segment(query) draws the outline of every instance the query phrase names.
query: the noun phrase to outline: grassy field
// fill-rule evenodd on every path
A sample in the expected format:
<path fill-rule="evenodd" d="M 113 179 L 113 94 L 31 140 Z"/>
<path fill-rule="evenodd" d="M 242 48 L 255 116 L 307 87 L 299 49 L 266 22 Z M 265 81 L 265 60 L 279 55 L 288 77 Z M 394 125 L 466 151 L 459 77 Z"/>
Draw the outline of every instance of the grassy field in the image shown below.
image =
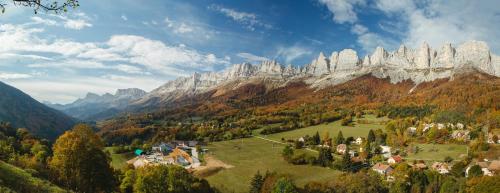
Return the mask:
<path fill-rule="evenodd" d="M 113 148 L 115 147 L 106 147 L 106 150 L 109 151 L 112 159 L 111 165 L 116 169 L 123 169 L 128 164 L 125 162 L 131 159 L 135 156 L 132 152 L 128 153 L 118 154 L 113 153 Z"/>
<path fill-rule="evenodd" d="M 326 132 L 329 132 L 330 136 L 333 137 L 337 135 L 339 131 L 342 131 L 344 137 L 350 137 L 348 136 L 356 137 L 360 136 L 362 137 L 366 137 L 370 129 L 383 129 L 385 126 L 384 121 L 387 121 L 387 118 L 377 118 L 372 115 L 364 115 L 366 116 L 360 119 L 362 123 L 358 123 L 358 119 L 354 118 L 353 121 L 353 126 L 342 126 L 341 121 L 337 121 L 325 124 L 322 124 L 285 132 L 268 135 L 265 137 L 272 139 L 280 141 L 281 138 L 290 139 L 297 139 L 306 135 L 312 136 L 318 131 L 322 138 Z"/>
<path fill-rule="evenodd" d="M 331 169 L 308 165 L 298 166 L 289 164 L 283 160 L 280 154 L 283 148 L 283 145 L 256 138 L 248 138 L 237 140 L 227 141 L 212 143 L 208 146 L 209 151 L 217 158 L 228 164 L 235 166 L 234 168 L 227 169 L 207 178 L 208 181 L 224 192 L 247 192 L 251 177 L 259 170 L 262 174 L 266 171 L 273 171 L 291 176 L 300 187 L 310 181 L 326 181 L 334 178 L 341 173 Z M 354 119 L 353 126 L 341 126 L 340 121 L 308 127 L 290 131 L 263 136 L 269 139 L 281 142 L 281 138 L 290 139 L 296 139 L 306 135 L 312 136 L 318 131 L 322 137 L 328 131 L 331 137 L 336 136 L 340 129 L 343 133 L 344 137 L 354 136 L 352 137 L 361 136 L 366 137 L 370 129 L 382 129 L 386 125 L 382 123 L 388 118 L 377 118 L 372 115 L 367 115 L 359 120 L 364 123 L 359 123 L 357 119 Z M 254 134 L 258 135 L 259 130 L 255 130 Z M 314 152 L 307 152 L 313 154 L 317 154 Z"/>
<path fill-rule="evenodd" d="M 0 187 L 2 186 L 7 187 L 17 192 L 35 192 L 58 193 L 62 193 L 67 192 L 62 189 L 50 183 L 50 182 L 33 176 L 29 173 L 19 168 L 6 163 L 0 160 Z"/>
<path fill-rule="evenodd" d="M 283 160 L 280 154 L 284 146 L 283 145 L 256 138 L 248 138 L 244 139 L 234 140 L 213 143 L 208 146 L 209 152 L 215 157 L 235 167 L 223 170 L 216 174 L 207 178 L 211 185 L 215 186 L 223 192 L 248 192 L 249 183 L 253 175 L 259 170 L 262 174 L 268 171 L 273 171 L 290 176 L 300 186 L 311 181 L 325 181 L 336 177 L 340 172 L 331 169 L 307 165 L 300 166 L 289 164 Z M 308 152 L 315 154 L 315 152 Z"/>
<path fill-rule="evenodd" d="M 462 160 L 467 153 L 467 146 L 465 145 L 447 144 L 413 144 L 419 147 L 419 152 L 416 154 L 409 154 L 405 159 L 409 160 L 407 161 L 414 160 L 437 161 L 443 161 L 445 157 L 449 156 L 455 160 Z"/>

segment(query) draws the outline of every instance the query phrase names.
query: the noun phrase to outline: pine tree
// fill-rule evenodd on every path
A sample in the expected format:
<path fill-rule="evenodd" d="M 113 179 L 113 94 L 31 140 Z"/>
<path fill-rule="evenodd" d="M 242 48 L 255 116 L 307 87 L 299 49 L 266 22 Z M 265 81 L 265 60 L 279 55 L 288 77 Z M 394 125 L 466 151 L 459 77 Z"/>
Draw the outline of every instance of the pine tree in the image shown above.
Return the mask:
<path fill-rule="evenodd" d="M 264 179 L 262 175 L 261 175 L 259 171 L 257 171 L 257 172 L 254 176 L 251 181 L 250 189 L 250 193 L 260 193 L 260 191 L 264 182 Z"/>
<path fill-rule="evenodd" d="M 313 137 L 313 141 L 315 145 L 319 145 L 321 142 L 320 136 L 318 130 L 315 135 Z"/>
<path fill-rule="evenodd" d="M 345 140 L 343 136 L 342 131 L 339 131 L 339 132 L 336 138 L 336 145 L 342 144 L 346 141 Z"/>
<path fill-rule="evenodd" d="M 340 168 L 344 171 L 349 171 L 351 168 L 351 157 L 349 153 L 349 148 L 346 148 L 346 152 L 343 154 L 342 159 L 340 164 Z"/>
<path fill-rule="evenodd" d="M 317 161 L 318 161 L 318 164 L 324 167 L 330 166 L 333 160 L 332 151 L 331 153 L 331 148 L 320 148 L 320 149 Z"/>
<path fill-rule="evenodd" d="M 371 130 L 369 131 L 367 139 L 368 143 L 371 143 L 375 141 L 375 135 L 373 131 L 374 130 L 369 129 Z"/>

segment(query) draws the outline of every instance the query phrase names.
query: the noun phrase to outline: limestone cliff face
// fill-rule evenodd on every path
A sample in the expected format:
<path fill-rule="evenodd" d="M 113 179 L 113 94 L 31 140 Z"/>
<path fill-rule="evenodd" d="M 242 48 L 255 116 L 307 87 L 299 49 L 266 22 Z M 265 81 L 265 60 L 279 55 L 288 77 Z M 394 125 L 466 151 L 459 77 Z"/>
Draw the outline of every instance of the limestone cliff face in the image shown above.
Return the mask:
<path fill-rule="evenodd" d="M 430 81 L 440 78 L 452 77 L 456 73 L 473 69 L 491 75 L 500 76 L 500 57 L 492 55 L 486 42 L 474 41 L 469 41 L 455 48 L 450 44 L 445 44 L 437 50 L 432 49 L 426 42 L 415 50 L 401 45 L 397 50 L 390 52 L 381 47 L 377 47 L 373 53 L 360 59 L 355 51 L 351 49 L 346 49 L 339 52 L 333 52 L 328 58 L 321 52 L 318 57 L 303 67 L 283 66 L 275 61 L 265 61 L 258 65 L 253 65 L 248 63 L 236 64 L 221 72 L 196 73 L 191 77 L 182 77 L 171 81 L 149 93 L 136 102 L 138 104 L 145 103 L 153 98 L 159 98 L 162 102 L 185 96 L 205 92 L 226 85 L 242 85 L 247 81 L 262 80 L 280 85 L 289 81 L 302 80 L 314 88 L 321 88 L 345 82 L 366 74 L 371 74 L 380 78 L 390 78 L 394 83 L 409 79 L 418 84 L 422 82 Z"/>

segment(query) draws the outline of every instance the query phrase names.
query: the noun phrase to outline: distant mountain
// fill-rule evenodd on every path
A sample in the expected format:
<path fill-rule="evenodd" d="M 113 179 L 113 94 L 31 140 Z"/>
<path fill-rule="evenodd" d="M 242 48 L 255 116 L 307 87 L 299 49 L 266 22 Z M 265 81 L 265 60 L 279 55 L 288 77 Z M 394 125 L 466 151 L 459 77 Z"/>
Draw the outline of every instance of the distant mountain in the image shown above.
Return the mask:
<path fill-rule="evenodd" d="M 9 122 L 15 127 L 21 127 L 26 128 L 34 134 L 43 138 L 54 139 L 65 131 L 71 128 L 75 123 L 74 119 L 54 109 L 48 107 L 32 98 L 23 92 L 15 88 L 4 83 L 0 82 L 0 121 Z"/>
<path fill-rule="evenodd" d="M 72 103 L 64 105 L 58 104 L 46 104 L 51 107 L 59 110 L 73 117 L 86 121 L 93 121 L 108 118 L 115 115 L 120 112 L 130 104 L 130 102 L 140 98 L 147 94 L 146 92 L 140 89 L 134 88 L 127 89 L 118 89 L 114 95 L 107 93 L 102 95 L 98 95 L 93 93 L 88 93 L 84 98 L 76 100 Z"/>
<path fill-rule="evenodd" d="M 439 79 L 446 79 L 465 72 L 478 72 L 500 77 L 500 57 L 491 53 L 487 43 L 479 41 L 469 41 L 455 48 L 447 43 L 437 50 L 433 49 L 425 42 L 419 49 L 411 49 L 401 45 L 397 50 L 390 52 L 381 47 L 377 47 L 373 54 L 368 55 L 361 59 L 353 49 L 346 49 L 339 52 L 333 52 L 328 58 L 321 52 L 318 58 L 303 67 L 284 66 L 274 61 L 265 61 L 258 65 L 253 65 L 248 63 L 236 64 L 220 72 L 195 73 L 190 77 L 180 77 L 161 86 L 134 102 L 129 109 L 153 110 L 166 105 L 174 105 L 180 100 L 198 95 L 215 91 L 214 96 L 218 96 L 228 91 L 235 90 L 245 85 L 257 83 L 264 83 L 267 89 L 274 89 L 283 87 L 290 82 L 303 82 L 314 91 L 343 83 L 369 74 L 377 78 L 389 78 L 391 83 L 397 83 L 409 80 L 417 85 Z"/>

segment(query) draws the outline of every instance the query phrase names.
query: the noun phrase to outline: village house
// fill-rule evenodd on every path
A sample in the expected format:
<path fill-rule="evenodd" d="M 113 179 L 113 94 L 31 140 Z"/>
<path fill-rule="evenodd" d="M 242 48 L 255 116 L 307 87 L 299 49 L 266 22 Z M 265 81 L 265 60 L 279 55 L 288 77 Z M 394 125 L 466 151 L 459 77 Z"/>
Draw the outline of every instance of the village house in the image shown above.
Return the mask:
<path fill-rule="evenodd" d="M 423 131 L 424 132 L 426 132 L 430 129 L 436 125 L 434 123 L 430 123 L 430 124 L 425 123 L 423 126 L 424 126 Z"/>
<path fill-rule="evenodd" d="M 477 163 L 469 165 L 466 169 L 465 172 L 467 178 L 469 176 L 469 172 L 472 167 L 476 165 L 478 165 L 481 169 L 482 172 L 484 176 L 493 176 L 493 173 L 488 169 L 488 165 L 490 165 L 486 162 L 477 162 Z"/>
<path fill-rule="evenodd" d="M 456 126 L 457 129 L 464 129 L 464 124 L 460 123 L 457 123 Z"/>
<path fill-rule="evenodd" d="M 386 146 L 380 145 L 381 151 L 382 155 L 383 153 L 384 158 L 389 158 L 391 155 L 391 148 L 390 146 Z"/>
<path fill-rule="evenodd" d="M 490 144 L 500 143 L 500 135 L 496 135 L 492 133 L 488 133 L 488 138 L 487 142 Z"/>
<path fill-rule="evenodd" d="M 300 142 L 304 143 L 305 141 L 304 137 L 301 137 L 297 140 Z"/>
<path fill-rule="evenodd" d="M 441 174 L 448 174 L 450 170 L 450 168 L 448 164 L 446 163 L 438 162 L 434 162 L 431 167 L 434 170 Z"/>
<path fill-rule="evenodd" d="M 346 153 L 347 147 L 347 145 L 345 144 L 340 144 L 338 145 L 337 145 L 336 149 L 337 153 L 342 154 Z"/>
<path fill-rule="evenodd" d="M 379 173 L 379 174 L 386 175 L 390 174 L 393 170 L 393 168 L 389 165 L 381 163 L 379 163 L 375 164 L 372 168 L 372 170 Z"/>
<path fill-rule="evenodd" d="M 451 135 L 452 138 L 459 141 L 468 141 L 470 138 L 469 133 L 471 132 L 467 130 L 454 130 Z"/>
<path fill-rule="evenodd" d="M 361 145 L 363 142 L 364 141 L 363 138 L 359 137 L 357 137 L 355 141 L 355 142 L 357 145 Z"/>
<path fill-rule="evenodd" d="M 401 156 L 397 155 L 393 156 L 391 156 L 388 160 L 387 162 L 390 164 L 393 164 L 400 163 L 404 160 L 403 159 Z"/>
<path fill-rule="evenodd" d="M 500 160 L 495 160 L 493 161 L 489 164 L 488 169 L 495 174 L 498 174 L 496 175 L 500 174 Z"/>
<path fill-rule="evenodd" d="M 427 165 L 424 163 L 418 163 L 414 164 L 411 164 L 412 168 L 419 170 L 423 170 L 427 169 Z"/>
<path fill-rule="evenodd" d="M 417 128 L 415 127 L 408 127 L 407 130 L 407 132 L 411 134 L 412 135 L 416 134 L 417 130 Z"/>
<path fill-rule="evenodd" d="M 126 162 L 129 164 L 132 164 L 136 168 L 143 167 L 149 165 L 156 165 L 160 164 L 165 165 L 177 165 L 182 166 L 186 168 L 194 168 L 200 166 L 200 162 L 198 159 L 198 153 L 195 147 L 198 143 L 194 141 L 173 141 L 170 143 L 161 143 L 156 145 L 152 147 L 152 152 L 145 153 L 139 149 L 134 153 L 138 156 Z M 190 154 L 186 152 L 192 153 Z"/>

